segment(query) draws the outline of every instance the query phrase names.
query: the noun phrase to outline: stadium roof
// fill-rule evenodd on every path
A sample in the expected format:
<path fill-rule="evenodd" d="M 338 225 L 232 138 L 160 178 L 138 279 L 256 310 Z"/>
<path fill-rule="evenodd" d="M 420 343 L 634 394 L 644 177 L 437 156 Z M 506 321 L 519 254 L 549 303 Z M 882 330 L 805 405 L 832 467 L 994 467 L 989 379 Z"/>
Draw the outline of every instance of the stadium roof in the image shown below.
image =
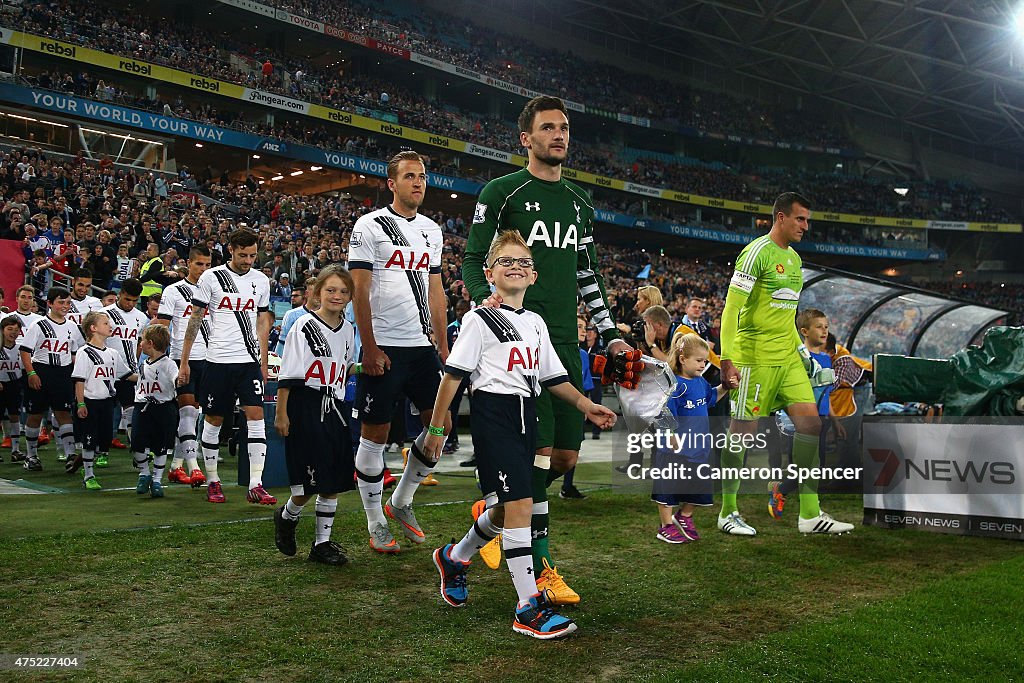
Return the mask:
<path fill-rule="evenodd" d="M 1018 3 L 1004 0 L 638 0 L 560 0 L 558 15 L 572 34 L 597 39 L 602 36 L 736 73 L 855 109 L 901 121 L 912 126 L 982 145 L 1024 147 L 1024 40 L 1015 28 Z M 552 4 L 547 0 L 524 0 L 540 18 L 552 19 Z"/>

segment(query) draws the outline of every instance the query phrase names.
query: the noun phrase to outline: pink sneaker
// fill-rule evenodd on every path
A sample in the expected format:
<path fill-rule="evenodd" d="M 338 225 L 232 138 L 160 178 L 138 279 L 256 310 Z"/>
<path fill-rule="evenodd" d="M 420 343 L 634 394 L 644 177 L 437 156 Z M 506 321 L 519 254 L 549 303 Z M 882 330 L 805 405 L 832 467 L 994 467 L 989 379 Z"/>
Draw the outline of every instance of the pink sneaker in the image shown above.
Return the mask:
<path fill-rule="evenodd" d="M 690 541 L 694 541 L 699 540 L 700 536 L 693 521 L 692 516 L 683 516 L 679 510 L 673 515 L 673 524 L 678 531 Z"/>
<path fill-rule="evenodd" d="M 679 532 L 674 524 L 671 523 L 664 526 L 660 527 L 656 536 L 658 540 L 672 544 L 681 544 L 689 542 L 691 540 Z"/>

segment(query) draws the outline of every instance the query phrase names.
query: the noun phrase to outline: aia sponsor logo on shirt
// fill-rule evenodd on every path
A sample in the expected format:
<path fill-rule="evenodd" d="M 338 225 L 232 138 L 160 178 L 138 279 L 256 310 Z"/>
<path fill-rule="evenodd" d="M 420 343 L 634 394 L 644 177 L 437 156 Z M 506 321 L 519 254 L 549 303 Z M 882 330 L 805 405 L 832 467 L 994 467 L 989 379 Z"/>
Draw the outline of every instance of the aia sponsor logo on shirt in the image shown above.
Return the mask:
<path fill-rule="evenodd" d="M 530 347 L 522 347 L 514 346 L 510 349 L 507 370 L 511 373 L 516 366 L 522 367 L 525 370 L 535 370 L 539 364 L 539 349 L 534 349 Z"/>
<path fill-rule="evenodd" d="M 217 306 L 218 310 L 228 310 L 236 312 L 256 311 L 256 300 L 252 298 L 247 298 L 223 296 Z"/>
<path fill-rule="evenodd" d="M 312 379 L 316 380 L 323 386 L 333 386 L 343 389 L 345 381 L 345 367 L 338 363 L 333 361 L 325 363 L 318 359 L 313 362 L 306 371 L 305 377 L 305 381 L 308 382 Z"/>
<path fill-rule="evenodd" d="M 162 388 L 158 380 L 149 381 L 140 379 L 137 386 L 140 394 L 145 396 L 161 394 Z"/>
<path fill-rule="evenodd" d="M 386 269 L 395 268 L 405 270 L 429 271 L 430 267 L 430 254 L 425 252 L 419 253 L 410 250 L 406 251 L 396 249 L 384 266 Z"/>
<path fill-rule="evenodd" d="M 53 354 L 70 353 L 69 341 L 67 340 L 62 341 L 57 339 L 45 338 L 40 342 L 40 350 Z"/>

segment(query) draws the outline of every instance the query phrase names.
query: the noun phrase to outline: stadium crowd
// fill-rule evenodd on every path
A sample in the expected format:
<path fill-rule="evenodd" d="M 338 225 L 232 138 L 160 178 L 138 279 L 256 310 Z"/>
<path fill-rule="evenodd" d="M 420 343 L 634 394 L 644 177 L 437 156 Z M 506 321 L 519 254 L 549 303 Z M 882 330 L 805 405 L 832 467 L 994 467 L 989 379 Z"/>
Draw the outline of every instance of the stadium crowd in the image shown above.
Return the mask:
<path fill-rule="evenodd" d="M 27 6 L 19 24 L 25 30 L 145 60 L 160 62 L 188 71 L 342 109 L 354 109 L 371 116 L 395 116 L 401 123 L 508 152 L 521 153 L 514 124 L 432 102 L 391 82 L 363 74 L 333 71 L 273 51 L 257 50 L 231 36 L 215 36 L 198 29 L 180 30 L 152 21 L 143 13 L 96 5 L 77 13 L 60 3 Z M 619 150 L 602 145 L 590 144 L 575 147 L 570 163 L 575 168 L 630 181 L 742 202 L 767 202 L 785 187 L 796 187 L 806 195 L 816 197 L 822 209 L 842 212 L 946 220 L 1013 221 L 1013 217 L 971 186 L 939 179 L 907 182 L 910 191 L 904 198 L 894 195 L 891 182 L 836 173 L 764 167 L 732 168 L 692 162 L 670 163 L 650 155 L 626 160 Z M 253 114 L 186 101 L 179 95 L 153 99 L 80 71 L 76 73 L 37 73 L 36 83 L 40 86 L 298 142 L 356 154 L 365 153 L 387 158 L 395 149 L 372 139 L 344 135 L 320 122 L 279 120 L 273 127 L 255 120 Z M 682 107 L 693 115 L 725 124 L 731 117 L 720 115 L 714 94 L 693 95 L 695 105 Z M 367 20 L 353 4 L 338 15 L 365 29 Z M 814 132 L 814 120 L 800 119 L 805 131 Z M 650 88 L 644 92 L 676 92 L 673 88 Z M 635 83 L 637 79 L 620 74 L 621 81 Z M 749 104 L 742 107 L 760 120 Z M 235 59 L 225 59 L 224 50 Z"/>
<path fill-rule="evenodd" d="M 190 178 L 187 169 L 176 179 L 141 169 L 115 167 L 107 158 L 96 163 L 81 156 L 71 159 L 50 158 L 37 150 L 26 148 L 0 153 L 0 189 L 4 201 L 0 214 L 0 238 L 24 241 L 27 275 L 43 293 L 52 282 L 82 266 L 92 271 L 94 288 L 102 292 L 137 274 L 152 257 L 145 251 L 150 247 L 160 259 L 146 270 L 155 284 L 168 285 L 184 276 L 184 261 L 191 246 L 201 243 L 211 249 L 213 264 L 224 262 L 226 238 L 233 228 L 243 224 L 259 230 L 261 239 L 257 265 L 277 283 L 277 296 L 286 301 L 292 288 L 302 285 L 326 264 L 347 262 L 348 237 L 355 220 L 371 208 L 370 201 L 322 196 L 285 195 L 252 182 L 236 183 L 201 171 L 192 184 L 193 192 L 171 192 L 171 183 Z M 603 246 L 602 263 L 616 320 L 634 322 L 637 285 L 655 285 L 663 294 L 666 307 L 675 318 L 681 315 L 688 297 L 704 298 L 707 323 L 720 314 L 730 270 L 728 263 L 659 255 L 655 250 Z M 450 296 L 449 318 L 454 320 L 454 302 L 463 295 L 462 258 L 469 227 L 464 216 L 427 212 L 445 231 L 445 263 L 441 277 Z M 938 281 L 925 283 L 926 288 L 1019 312 L 1024 292 L 1022 286 Z M 648 278 L 637 279 L 648 264 L 651 268 Z"/>

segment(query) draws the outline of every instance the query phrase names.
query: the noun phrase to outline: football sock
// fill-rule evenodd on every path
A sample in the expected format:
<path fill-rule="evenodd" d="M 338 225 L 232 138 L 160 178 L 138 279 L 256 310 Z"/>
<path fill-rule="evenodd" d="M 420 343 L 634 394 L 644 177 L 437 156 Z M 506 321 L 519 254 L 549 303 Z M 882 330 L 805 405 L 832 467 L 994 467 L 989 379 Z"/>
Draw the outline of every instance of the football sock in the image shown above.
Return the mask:
<path fill-rule="evenodd" d="M 575 466 L 565 473 L 562 485 L 563 490 L 573 487 L 574 483 Z"/>
<path fill-rule="evenodd" d="M 136 469 L 138 469 L 141 475 L 151 475 L 148 455 L 144 453 L 133 452 L 133 458 Z"/>
<path fill-rule="evenodd" d="M 462 540 L 451 549 L 450 556 L 453 560 L 465 563 L 470 561 L 475 554 L 502 531 L 501 527 L 496 527 L 491 520 L 489 509 L 479 516 Z"/>
<path fill-rule="evenodd" d="M 262 475 L 265 464 L 267 447 L 266 443 L 265 424 L 263 418 L 256 420 L 247 420 L 248 451 L 249 461 L 249 490 L 262 484 Z"/>
<path fill-rule="evenodd" d="M 293 498 L 289 498 L 284 507 L 282 515 L 285 519 L 293 522 L 298 520 L 304 507 L 294 503 Z"/>
<path fill-rule="evenodd" d="M 381 500 L 383 489 L 383 472 L 384 464 L 383 455 L 385 444 L 379 444 L 361 437 L 355 458 L 355 463 L 359 492 L 367 519 L 368 530 L 372 530 L 378 523 L 386 523 Z"/>
<path fill-rule="evenodd" d="M 798 432 L 793 436 L 793 444 L 792 451 L 794 464 L 802 468 L 816 468 L 819 464 L 819 443 L 818 436 L 805 434 Z M 818 479 L 806 479 L 799 484 L 800 517 L 804 519 L 812 519 L 820 514 L 819 500 L 817 492 Z"/>
<path fill-rule="evenodd" d="M 4 419 L 2 423 L 3 432 L 6 438 L 12 438 L 12 445 L 16 445 L 15 443 L 16 437 L 12 433 L 12 423 L 8 420 Z"/>
<path fill-rule="evenodd" d="M 503 528 L 502 533 L 502 547 L 504 551 L 507 565 L 518 597 L 517 607 L 522 607 L 538 592 L 534 570 L 535 565 L 531 548 L 531 529 L 526 527 L 519 528 Z"/>
<path fill-rule="evenodd" d="M 318 495 L 315 504 L 316 525 L 314 545 L 330 540 L 333 525 L 335 518 L 338 501 L 337 498 L 328 499 Z"/>
<path fill-rule="evenodd" d="M 172 471 L 184 465 L 182 451 L 183 453 L 182 445 L 180 441 L 175 444 L 173 453 L 174 453 L 172 460 L 170 464 L 170 468 Z"/>
<path fill-rule="evenodd" d="M 95 452 L 90 450 L 83 450 L 83 472 L 84 480 L 94 476 L 94 470 Z"/>
<path fill-rule="evenodd" d="M 547 472 L 546 485 L 548 486 L 555 481 L 562 477 L 563 473 L 559 471 L 552 467 Z"/>
<path fill-rule="evenodd" d="M 424 456 L 421 449 L 426 435 L 425 429 L 411 446 L 409 461 L 400 479 L 392 496 L 392 504 L 398 507 L 404 507 L 411 504 L 418 486 L 433 470 L 436 465 Z"/>
<path fill-rule="evenodd" d="M 208 483 L 220 482 L 220 478 L 217 470 L 220 432 L 222 426 L 205 422 L 203 426 L 203 430 L 201 446 L 202 450 Z"/>
<path fill-rule="evenodd" d="M 172 468 L 180 467 L 183 459 L 189 472 L 198 468 L 197 453 L 199 453 L 196 434 L 199 411 L 196 406 L 184 406 L 179 409 L 178 442 L 178 448 Z"/>
<path fill-rule="evenodd" d="M 27 456 L 33 458 L 38 458 L 38 439 L 40 432 L 40 427 L 26 427 L 25 431 L 26 433 Z"/>
<path fill-rule="evenodd" d="M 547 479 L 550 466 L 550 456 L 536 455 L 533 470 L 532 482 L 533 504 L 531 523 L 532 535 L 532 550 L 533 562 L 535 566 L 542 566 L 542 560 L 547 559 L 550 565 L 555 566 L 550 554 L 548 537 L 549 529 L 549 522 L 547 488 Z"/>
<path fill-rule="evenodd" d="M 71 422 L 59 426 L 59 437 L 65 454 L 72 457 L 75 453 L 74 428 Z"/>
<path fill-rule="evenodd" d="M 734 477 L 730 478 L 722 477 L 722 505 L 719 517 L 725 517 L 734 512 L 738 512 L 737 496 L 740 486 L 740 479 Z M 722 468 L 739 468 L 743 465 L 745 450 L 738 441 L 734 443 L 731 438 L 733 434 L 729 432 L 730 441 L 727 446 L 720 450 L 720 462 Z"/>
<path fill-rule="evenodd" d="M 160 482 L 167 462 L 167 450 L 161 449 L 154 455 L 153 476 L 154 481 Z"/>

